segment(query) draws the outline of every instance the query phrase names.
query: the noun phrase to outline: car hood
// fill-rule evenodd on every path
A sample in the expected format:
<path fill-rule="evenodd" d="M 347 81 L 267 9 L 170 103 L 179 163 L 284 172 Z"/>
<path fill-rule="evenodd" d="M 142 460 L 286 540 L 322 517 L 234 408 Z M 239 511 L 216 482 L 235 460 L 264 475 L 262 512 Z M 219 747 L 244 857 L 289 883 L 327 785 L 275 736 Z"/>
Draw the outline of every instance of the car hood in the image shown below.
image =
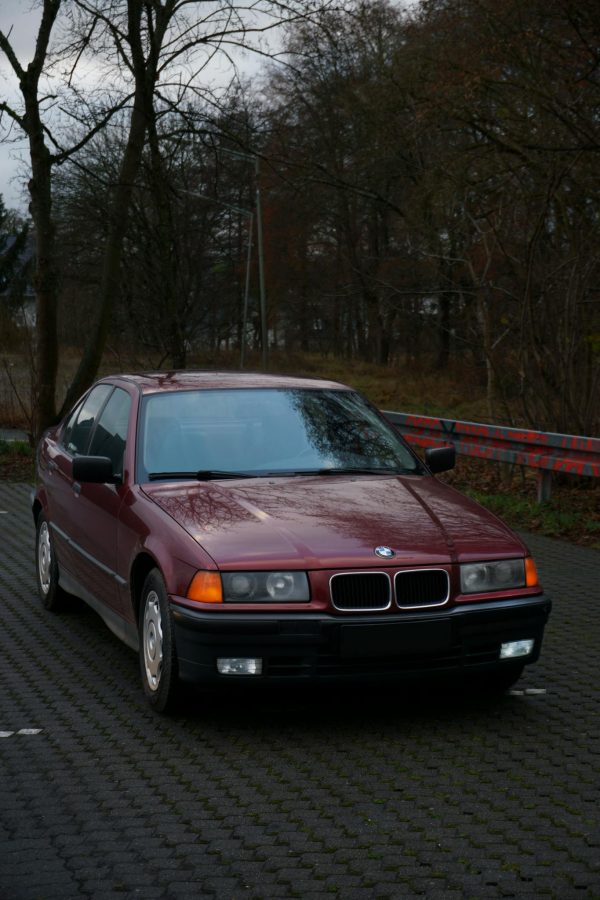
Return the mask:
<path fill-rule="evenodd" d="M 225 481 L 144 484 L 143 491 L 197 541 L 221 568 L 303 568 L 310 569 L 435 564 L 523 555 L 527 548 L 498 518 L 431 476 L 302 476 Z M 394 549 L 396 558 L 386 562 L 375 555 L 375 548 L 381 545 Z"/>

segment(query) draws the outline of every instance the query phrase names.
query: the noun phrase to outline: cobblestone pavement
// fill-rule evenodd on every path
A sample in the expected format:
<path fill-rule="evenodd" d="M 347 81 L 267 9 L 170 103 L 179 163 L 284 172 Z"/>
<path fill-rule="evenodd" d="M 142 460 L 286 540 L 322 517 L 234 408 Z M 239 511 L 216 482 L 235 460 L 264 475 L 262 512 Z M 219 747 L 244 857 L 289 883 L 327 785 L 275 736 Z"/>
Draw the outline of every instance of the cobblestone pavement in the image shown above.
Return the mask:
<path fill-rule="evenodd" d="M 26 486 L 0 483 L 0 897 L 4 900 L 39 898 L 277 898 L 300 897 L 387 898 L 600 898 L 599 782 L 600 644 L 600 553 L 537 537 L 529 540 L 554 606 L 540 663 L 527 670 L 516 692 L 495 701 L 420 695 L 414 689 L 278 692 L 251 696 L 189 692 L 181 716 L 163 720 L 148 709 L 138 683 L 137 660 L 85 606 L 59 616 L 44 612 L 35 597 L 32 557 L 33 533 Z"/>

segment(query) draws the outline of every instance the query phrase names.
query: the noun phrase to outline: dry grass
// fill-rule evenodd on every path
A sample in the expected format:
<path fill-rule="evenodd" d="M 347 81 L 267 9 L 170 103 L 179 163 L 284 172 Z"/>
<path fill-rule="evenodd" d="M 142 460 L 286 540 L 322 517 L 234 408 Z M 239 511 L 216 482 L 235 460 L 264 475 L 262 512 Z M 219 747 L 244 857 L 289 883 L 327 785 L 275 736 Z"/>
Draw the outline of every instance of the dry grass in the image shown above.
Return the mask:
<path fill-rule="evenodd" d="M 383 367 L 362 362 L 320 357 L 316 355 L 273 353 L 270 369 L 279 373 L 320 377 L 348 383 L 363 393 L 379 408 L 474 421 L 488 421 L 484 392 L 477 371 L 464 365 L 442 373 L 415 366 L 411 368 Z M 504 466 L 493 462 L 460 457 L 455 471 L 442 477 L 500 515 L 512 526 L 600 548 L 600 485 L 591 480 L 564 478 L 555 485 L 551 501 L 541 506 L 536 502 L 535 474 L 530 470 Z M 16 354 L 4 354 L 5 365 L 0 366 L 0 427 L 29 428 L 26 412 L 30 389 L 30 371 Z M 100 374 L 122 371 L 142 371 L 156 368 L 160 361 L 156 359 L 121 355 L 111 350 L 105 356 Z M 19 452 L 5 449 L 0 462 L 0 478 L 12 480 L 30 480 L 32 476 L 32 459 Z M 240 361 L 237 354 L 206 354 L 190 360 L 190 367 L 215 370 L 236 370 Z M 62 360 L 57 395 L 62 396 L 76 368 L 78 357 L 76 351 L 66 351 Z M 254 353 L 248 360 L 248 370 L 259 370 L 261 357 Z M 22 401 L 17 400 L 11 382 L 16 386 Z"/>
<path fill-rule="evenodd" d="M 349 384 L 364 394 L 379 408 L 461 419 L 486 420 L 484 389 L 477 386 L 478 373 L 472 368 L 457 366 L 444 374 L 422 367 L 400 368 L 396 366 L 380 366 L 359 361 L 351 361 L 311 354 L 289 354 L 278 352 L 271 355 L 269 370 L 280 373 L 325 378 Z M 31 383 L 31 372 L 23 357 L 13 353 L 4 353 L 0 358 L 0 427 L 19 427 L 28 431 Z M 160 362 L 157 358 L 121 354 L 113 350 L 106 352 L 99 375 L 122 371 L 142 371 L 156 368 Z M 239 356 L 233 353 L 202 354 L 189 360 L 189 368 L 234 370 L 239 368 Z M 58 401 L 62 398 L 76 369 L 79 357 L 75 349 L 62 352 L 57 389 Z M 251 353 L 246 369 L 258 371 L 260 367 L 260 355 Z M 10 381 L 17 387 L 18 401 Z"/>
<path fill-rule="evenodd" d="M 3 354 L 0 364 L 0 427 L 9 428 L 17 428 L 29 430 L 30 423 L 31 389 L 30 371 L 13 355 Z"/>

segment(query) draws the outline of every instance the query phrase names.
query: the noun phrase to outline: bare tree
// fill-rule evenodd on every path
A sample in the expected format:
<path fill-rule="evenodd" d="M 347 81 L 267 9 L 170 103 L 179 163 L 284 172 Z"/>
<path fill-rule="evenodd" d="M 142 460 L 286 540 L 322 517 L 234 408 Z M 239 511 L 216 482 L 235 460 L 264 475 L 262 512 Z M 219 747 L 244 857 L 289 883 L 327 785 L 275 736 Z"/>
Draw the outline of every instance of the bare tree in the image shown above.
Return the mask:
<path fill-rule="evenodd" d="M 108 225 L 96 309 L 80 364 L 60 409 L 61 413 L 91 384 L 100 363 L 114 307 L 119 294 L 122 248 L 133 189 L 148 136 L 154 132 L 161 110 L 177 110 L 189 94 L 205 95 L 207 66 L 217 53 L 230 58 L 236 48 L 245 47 L 268 56 L 259 39 L 283 23 L 312 15 L 322 2 L 283 2 L 225 3 L 179 0 L 42 0 L 42 12 L 33 58 L 27 66 L 20 64 L 8 34 L 0 33 L 0 46 L 16 77 L 21 100 L 20 109 L 5 100 L 0 105 L 0 111 L 27 136 L 32 177 L 29 183 L 37 253 L 35 284 L 37 300 L 36 348 L 35 428 L 37 435 L 57 418 L 56 383 L 58 361 L 57 318 L 59 284 L 52 199 L 52 167 L 76 155 L 120 109 L 127 109 L 128 133 L 116 182 L 109 186 Z M 52 124 L 58 99 L 58 87 L 50 97 L 43 92 L 43 81 L 50 73 L 71 102 L 60 107 L 71 123 L 78 123 L 80 133 L 76 143 L 64 146 Z M 113 88 L 104 92 L 102 103 L 90 104 L 82 87 L 75 84 L 76 73 L 83 61 L 96 63 L 101 69 L 102 82 Z"/>
<path fill-rule="evenodd" d="M 396 79 L 397 51 L 402 39 L 402 16 L 390 3 L 378 2 L 353 4 L 347 12 L 327 11 L 317 22 L 304 24 L 293 31 L 286 47 L 290 60 L 290 69 L 273 76 L 273 87 L 280 100 L 271 113 L 275 134 L 272 150 L 279 156 L 282 174 L 300 195 L 310 189 L 328 201 L 313 209 L 315 219 L 305 234 L 315 248 L 320 241 L 324 249 L 335 247 L 339 263 L 337 288 L 326 291 L 332 302 L 324 317 L 330 326 L 332 342 L 338 348 L 345 346 L 374 361 L 385 362 L 389 359 L 394 319 L 397 313 L 392 282 L 398 279 L 399 248 L 407 185 L 417 163 L 401 130 L 410 122 L 405 92 Z"/>
<path fill-rule="evenodd" d="M 427 77 L 419 90 L 422 119 L 445 125 L 446 150 L 440 152 L 434 180 L 438 196 L 453 196 L 462 210 L 462 222 L 453 221 L 449 230 L 453 239 L 443 252 L 473 299 L 471 324 L 485 363 L 490 416 L 514 415 L 537 427 L 593 433 L 600 427 L 600 362 L 593 336 L 598 330 L 600 311 L 594 284 L 600 273 L 597 167 L 600 144 L 597 111 L 600 92 L 600 34 L 596 9 L 564 0 L 466 0 L 459 5 L 433 0 L 424 5 L 411 37 L 427 60 Z M 425 251 L 436 253 L 434 240 Z"/>
<path fill-rule="evenodd" d="M 0 103 L 2 113 L 24 132 L 28 138 L 31 173 L 28 187 L 31 199 L 30 210 L 34 224 L 36 240 L 36 264 L 34 281 L 37 299 L 36 384 L 36 431 L 41 431 L 55 416 L 55 389 L 58 360 L 57 327 L 58 278 L 55 248 L 55 228 L 52 214 L 51 169 L 55 159 L 48 145 L 48 138 L 42 116 L 48 102 L 40 94 L 40 82 L 48 57 L 50 40 L 61 5 L 61 0 L 44 0 L 42 14 L 32 60 L 26 67 L 21 65 L 10 41 L 10 36 L 0 32 L 0 48 L 4 53 L 18 81 L 23 103 L 20 112 L 6 101 Z"/>

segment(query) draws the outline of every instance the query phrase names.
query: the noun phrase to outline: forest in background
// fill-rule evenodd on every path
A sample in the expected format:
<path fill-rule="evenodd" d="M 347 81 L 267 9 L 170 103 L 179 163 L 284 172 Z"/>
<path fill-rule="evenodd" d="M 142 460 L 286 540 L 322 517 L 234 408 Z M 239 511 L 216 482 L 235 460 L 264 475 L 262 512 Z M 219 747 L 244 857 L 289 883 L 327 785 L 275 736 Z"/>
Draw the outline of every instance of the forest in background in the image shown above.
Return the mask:
<path fill-rule="evenodd" d="M 144 97 L 138 164 L 126 172 L 136 101 L 115 103 L 101 128 L 90 128 L 82 113 L 71 128 L 73 148 L 51 171 L 52 272 L 45 283 L 34 258 L 26 279 L 10 253 L 1 257 L 0 353 L 20 349 L 35 371 L 30 404 L 34 431 L 54 418 L 100 363 L 105 346 L 131 363 L 180 368 L 207 357 L 237 359 L 243 344 L 251 354 L 261 348 L 256 194 L 260 191 L 269 350 L 279 355 L 314 354 L 345 360 L 350 374 L 354 360 L 379 364 L 396 370 L 437 372 L 441 382 L 459 368 L 474 380 L 465 389 L 484 393 L 488 419 L 566 433 L 600 435 L 600 11 L 595 4 L 559 0 L 426 0 L 408 9 L 384 0 L 343 4 L 315 3 L 313 13 L 284 21 L 279 58 L 249 83 L 237 79 L 216 98 L 198 92 L 161 90 L 160 65 Z M 56 344 L 65 349 L 94 345 L 96 362 L 60 396 L 44 382 L 43 341 L 54 326 L 40 315 L 40 291 L 55 294 Z M 0 231 L 30 241 L 39 239 L 39 221 L 21 223 L 1 209 Z M 147 24 L 139 45 L 148 72 L 156 34 Z M 107 280 L 107 250 L 118 245 L 117 276 Z M 27 313 L 28 283 L 34 286 L 37 320 Z M 129 195 L 115 222 L 115 200 L 126 186 Z"/>

